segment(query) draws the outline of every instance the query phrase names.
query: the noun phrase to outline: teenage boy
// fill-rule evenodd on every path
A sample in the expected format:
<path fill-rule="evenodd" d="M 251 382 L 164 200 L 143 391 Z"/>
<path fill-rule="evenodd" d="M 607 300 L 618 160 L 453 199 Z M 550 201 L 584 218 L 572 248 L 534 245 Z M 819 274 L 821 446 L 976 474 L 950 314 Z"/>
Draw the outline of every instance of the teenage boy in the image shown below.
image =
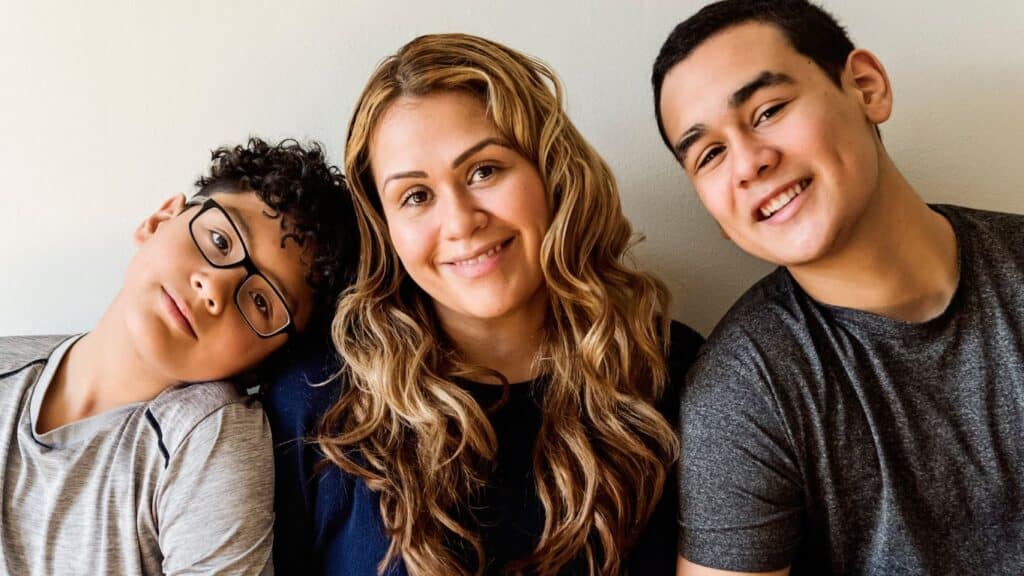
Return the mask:
<path fill-rule="evenodd" d="M 890 116 L 893 96 L 885 70 L 873 53 L 855 48 L 834 18 L 803 0 L 728 0 L 709 5 L 676 27 L 662 47 L 653 72 L 656 114 L 663 138 L 724 233 L 748 253 L 781 266 L 745 293 L 716 328 L 691 374 L 681 411 L 680 575 L 755 572 L 818 574 L 1020 574 L 1024 559 L 1024 217 L 924 203 L 890 160 L 876 127 Z"/>
<path fill-rule="evenodd" d="M 85 335 L 68 337 L 10 337 L 0 339 L 0 482 L 2 486 L 0 574 L 255 574 L 271 572 L 274 475 L 270 432 L 262 410 L 223 379 L 249 373 L 296 338 L 314 319 L 327 315 L 357 253 L 351 204 L 341 172 L 327 164 L 318 145 L 305 148 L 290 140 L 272 147 L 254 138 L 247 145 L 216 150 L 209 175 L 198 180 L 199 191 L 188 201 L 180 194 L 169 199 L 133 233 L 138 249 L 126 271 L 122 287 L 94 329 Z"/>

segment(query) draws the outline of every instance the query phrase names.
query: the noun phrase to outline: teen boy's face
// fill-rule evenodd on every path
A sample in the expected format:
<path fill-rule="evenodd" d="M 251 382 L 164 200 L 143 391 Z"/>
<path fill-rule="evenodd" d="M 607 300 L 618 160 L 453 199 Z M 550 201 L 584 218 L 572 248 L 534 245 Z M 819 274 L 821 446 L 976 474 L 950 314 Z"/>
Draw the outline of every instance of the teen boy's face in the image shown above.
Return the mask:
<path fill-rule="evenodd" d="M 862 51 L 846 65 L 840 90 L 811 59 L 796 52 L 777 28 L 758 22 L 730 27 L 707 40 L 666 74 L 659 104 L 667 136 L 701 200 L 727 236 L 752 255 L 780 265 L 793 266 L 819 261 L 837 252 L 852 233 L 878 187 L 880 145 L 874 134 L 874 124 L 886 120 L 891 106 L 884 71 L 871 54 Z M 884 85 L 883 102 L 869 92 Z"/>
<path fill-rule="evenodd" d="M 199 209 L 198 205 L 184 208 L 184 196 L 178 196 L 169 200 L 136 231 L 135 238 L 139 250 L 129 265 L 119 299 L 129 334 L 142 361 L 170 380 L 190 382 L 228 378 L 255 366 L 288 340 L 286 332 L 262 339 L 247 324 L 235 302 L 236 289 L 247 274 L 243 267 L 217 268 L 208 263 L 197 248 L 189 232 L 189 222 Z M 250 256 L 261 273 L 270 280 L 284 297 L 297 329 L 303 328 L 309 319 L 312 291 L 305 281 L 308 267 L 303 261 L 303 249 L 291 241 L 282 242 L 283 235 L 279 219 L 266 216 L 271 210 L 253 193 L 222 193 L 212 195 L 237 226 Z"/>

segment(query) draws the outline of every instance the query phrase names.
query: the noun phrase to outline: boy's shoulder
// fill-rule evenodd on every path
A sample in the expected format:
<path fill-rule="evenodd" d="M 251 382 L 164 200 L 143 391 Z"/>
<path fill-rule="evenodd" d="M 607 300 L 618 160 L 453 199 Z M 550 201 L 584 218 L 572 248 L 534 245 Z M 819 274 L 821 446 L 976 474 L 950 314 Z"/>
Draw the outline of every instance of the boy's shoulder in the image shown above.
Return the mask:
<path fill-rule="evenodd" d="M 157 433 L 164 447 L 171 453 L 204 421 L 211 417 L 234 420 L 231 425 L 258 431 L 263 424 L 264 415 L 255 399 L 245 395 L 233 383 L 222 381 L 184 384 L 166 390 L 147 404 L 145 408 L 145 417 Z"/>
<path fill-rule="evenodd" d="M 964 237 L 977 244 L 985 251 L 1001 253 L 1006 252 L 1019 254 L 1024 251 L 1024 215 L 951 205 L 935 204 L 930 207 L 943 215 L 952 223 L 959 239 L 963 241 Z"/>
<path fill-rule="evenodd" d="M 0 337 L 0 377 L 16 372 L 29 365 L 45 362 L 53 351 L 70 336 L 64 335 L 48 335 L 44 336 L 8 336 Z"/>
<path fill-rule="evenodd" d="M 780 267 L 763 277 L 740 296 L 723 316 L 708 336 L 704 352 L 709 352 L 721 349 L 726 352 L 741 342 L 746 343 L 769 343 L 777 341 L 782 332 L 801 328 L 800 322 L 793 322 L 795 316 L 800 316 L 804 309 L 803 293 L 789 275 L 785 268 Z"/>
<path fill-rule="evenodd" d="M 977 225 L 1008 229 L 1012 231 L 1019 231 L 1020 225 L 1024 220 L 1024 214 L 997 211 L 958 205 L 944 204 L 929 204 L 931 208 L 941 214 Z"/>

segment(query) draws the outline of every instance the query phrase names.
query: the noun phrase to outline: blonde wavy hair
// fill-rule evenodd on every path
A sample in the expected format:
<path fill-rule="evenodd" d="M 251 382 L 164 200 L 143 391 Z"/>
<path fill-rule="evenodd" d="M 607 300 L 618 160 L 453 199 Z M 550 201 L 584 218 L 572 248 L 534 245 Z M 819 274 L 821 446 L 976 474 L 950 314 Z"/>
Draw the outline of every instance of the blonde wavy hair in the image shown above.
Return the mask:
<path fill-rule="evenodd" d="M 591 573 L 620 573 L 625 556 L 645 526 L 663 492 L 669 468 L 679 452 L 675 433 L 654 406 L 667 381 L 668 293 L 662 282 L 623 263 L 633 235 L 620 207 L 617 186 L 610 169 L 573 126 L 562 108 L 562 88 L 554 73 L 543 63 L 496 43 L 461 33 L 417 37 L 379 65 L 364 89 L 349 126 L 345 160 L 362 240 L 357 279 L 341 302 L 333 326 L 333 339 L 345 362 L 345 383 L 339 400 L 324 417 L 317 439 L 330 462 L 361 478 L 379 495 L 381 512 L 391 543 L 379 572 L 400 557 L 412 575 L 482 573 L 487 562 L 477 527 L 457 514 L 470 509 L 471 496 L 485 486 L 497 452 L 497 440 L 486 413 L 454 379 L 497 375 L 490 369 L 465 363 L 439 327 L 431 299 L 406 274 L 391 244 L 370 165 L 369 152 L 374 131 L 384 113 L 399 96 L 418 97 L 442 91 L 466 91 L 479 97 L 501 135 L 539 170 L 553 217 L 540 251 L 549 308 L 537 365 L 540 374 L 542 422 L 535 444 L 532 469 L 546 521 L 534 551 L 507 570 L 551 575 L 583 553 Z M 461 556 L 452 550 L 453 540 L 468 552 Z"/>

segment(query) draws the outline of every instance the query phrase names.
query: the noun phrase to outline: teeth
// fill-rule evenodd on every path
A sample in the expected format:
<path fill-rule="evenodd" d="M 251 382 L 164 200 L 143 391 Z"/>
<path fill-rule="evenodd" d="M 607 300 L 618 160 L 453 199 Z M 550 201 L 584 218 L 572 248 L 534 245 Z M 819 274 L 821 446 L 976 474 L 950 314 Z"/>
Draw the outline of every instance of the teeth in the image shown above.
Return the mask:
<path fill-rule="evenodd" d="M 787 190 L 777 195 L 760 208 L 760 212 L 766 219 L 787 205 L 790 201 L 801 193 L 806 186 L 806 181 L 802 181 L 795 184 Z"/>
<path fill-rule="evenodd" d="M 475 257 L 454 262 L 456 266 L 471 266 L 479 264 L 491 257 L 492 257 L 503 250 L 504 244 L 500 244 Z"/>

